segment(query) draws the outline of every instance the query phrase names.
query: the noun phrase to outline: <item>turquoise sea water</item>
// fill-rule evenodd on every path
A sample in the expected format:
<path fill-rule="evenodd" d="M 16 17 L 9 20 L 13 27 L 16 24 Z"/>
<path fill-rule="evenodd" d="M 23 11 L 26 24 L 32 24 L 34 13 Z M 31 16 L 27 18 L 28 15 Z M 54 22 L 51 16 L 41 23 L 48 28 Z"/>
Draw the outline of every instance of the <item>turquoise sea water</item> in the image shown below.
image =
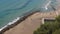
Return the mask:
<path fill-rule="evenodd" d="M 2 27 L 11 21 L 25 13 L 31 11 L 33 8 L 35 10 L 40 9 L 41 11 L 45 11 L 45 8 L 44 8 L 47 3 L 49 3 L 49 1 L 55 1 L 50 4 L 54 4 L 52 5 L 55 6 L 54 2 L 56 1 L 54 0 L 0 0 L 0 29 Z M 52 9 L 51 10 L 53 9 L 49 6 L 48 9 L 48 10 Z"/>

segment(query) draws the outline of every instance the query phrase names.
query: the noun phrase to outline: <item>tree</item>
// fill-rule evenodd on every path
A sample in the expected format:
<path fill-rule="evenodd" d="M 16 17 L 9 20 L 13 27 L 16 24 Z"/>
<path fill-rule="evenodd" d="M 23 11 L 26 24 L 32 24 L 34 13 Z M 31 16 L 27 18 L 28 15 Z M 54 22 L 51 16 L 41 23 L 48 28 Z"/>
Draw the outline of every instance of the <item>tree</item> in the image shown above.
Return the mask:
<path fill-rule="evenodd" d="M 60 22 L 60 15 L 56 17 L 56 21 L 59 22 Z"/>
<path fill-rule="evenodd" d="M 33 34 L 57 34 L 58 31 L 58 33 L 59 34 L 60 33 L 60 14 L 57 18 L 56 16 L 56 21 L 52 23 L 48 22 L 44 24 L 40 25 L 42 26 L 40 27 L 35 31 L 34 32 Z M 59 29 L 59 30 L 58 30 L 58 29 Z"/>
<path fill-rule="evenodd" d="M 60 29 L 57 30 L 51 34 L 60 34 Z"/>

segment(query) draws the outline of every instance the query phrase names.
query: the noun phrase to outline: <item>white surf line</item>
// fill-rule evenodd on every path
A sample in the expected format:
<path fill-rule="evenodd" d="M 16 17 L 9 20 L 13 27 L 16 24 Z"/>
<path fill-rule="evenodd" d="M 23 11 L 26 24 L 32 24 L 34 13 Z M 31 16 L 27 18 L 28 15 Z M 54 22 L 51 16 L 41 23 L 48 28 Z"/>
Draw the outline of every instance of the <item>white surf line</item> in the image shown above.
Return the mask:
<path fill-rule="evenodd" d="M 0 28 L 0 32 L 1 31 L 5 28 L 9 26 L 7 25 L 3 26 L 5 27 Z"/>
<path fill-rule="evenodd" d="M 0 32 L 4 29 L 15 23 L 22 18 L 23 18 L 27 15 L 24 14 L 23 16 L 19 17 L 18 17 L 12 21 L 10 22 L 6 25 L 1 28 L 0 27 Z M 29 15 L 31 13 L 30 11 Z"/>
<path fill-rule="evenodd" d="M 16 17 L 18 18 L 12 21 L 13 22 L 8 23 L 8 25 L 14 24 L 16 22 L 20 19 L 20 17 Z"/>
<path fill-rule="evenodd" d="M 51 2 L 50 0 L 46 5 L 45 7 L 46 11 L 48 8 L 47 8 Z"/>
<path fill-rule="evenodd" d="M 10 22 L 6 25 L 4 27 L 0 28 L 0 32 L 1 31 L 10 25 L 14 24 L 16 22 L 21 18 L 19 17 L 16 18 L 16 19 L 11 22 Z"/>

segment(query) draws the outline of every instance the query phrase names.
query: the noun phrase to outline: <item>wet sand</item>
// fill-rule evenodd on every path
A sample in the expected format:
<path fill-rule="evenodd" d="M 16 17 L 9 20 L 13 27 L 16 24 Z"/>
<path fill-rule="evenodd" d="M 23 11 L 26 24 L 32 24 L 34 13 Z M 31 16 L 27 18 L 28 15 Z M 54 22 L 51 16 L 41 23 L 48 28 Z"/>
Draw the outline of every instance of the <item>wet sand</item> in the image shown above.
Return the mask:
<path fill-rule="evenodd" d="M 40 26 L 42 23 L 42 18 L 54 18 L 60 14 L 60 10 L 57 11 L 45 13 L 38 12 L 33 14 L 34 15 L 31 15 L 23 21 L 14 27 L 10 29 L 3 33 L 6 34 L 33 34 L 33 31 L 37 29 L 39 26 L 40 28 Z"/>

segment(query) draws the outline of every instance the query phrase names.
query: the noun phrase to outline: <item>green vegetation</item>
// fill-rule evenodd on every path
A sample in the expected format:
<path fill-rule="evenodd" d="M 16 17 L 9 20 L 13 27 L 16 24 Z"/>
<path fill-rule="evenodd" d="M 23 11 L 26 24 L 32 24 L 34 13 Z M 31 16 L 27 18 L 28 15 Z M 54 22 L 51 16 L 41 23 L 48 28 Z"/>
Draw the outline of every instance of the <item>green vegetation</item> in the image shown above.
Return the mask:
<path fill-rule="evenodd" d="M 57 30 L 51 34 L 60 34 L 60 29 Z"/>
<path fill-rule="evenodd" d="M 57 18 L 56 16 L 56 21 L 49 21 L 51 22 L 46 21 L 46 23 L 40 26 L 37 30 L 32 33 L 35 34 L 60 34 L 60 14 Z"/>

